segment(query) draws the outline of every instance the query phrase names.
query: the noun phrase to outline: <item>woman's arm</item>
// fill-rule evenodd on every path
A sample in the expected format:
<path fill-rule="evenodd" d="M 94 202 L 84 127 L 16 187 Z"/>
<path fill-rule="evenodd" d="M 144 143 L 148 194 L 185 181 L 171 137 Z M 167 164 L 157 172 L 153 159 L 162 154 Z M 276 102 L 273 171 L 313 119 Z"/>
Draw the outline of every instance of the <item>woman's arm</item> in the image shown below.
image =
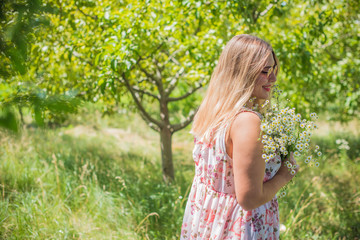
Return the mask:
<path fill-rule="evenodd" d="M 238 115 L 232 124 L 230 130 L 230 137 L 233 145 L 232 149 L 233 167 L 236 197 L 238 202 L 243 209 L 250 210 L 258 207 L 271 200 L 279 190 L 295 176 L 289 173 L 286 166 L 283 163 L 279 170 L 272 179 L 264 183 L 263 181 L 265 170 L 265 162 L 261 155 L 262 155 L 263 146 L 260 139 L 260 126 L 261 122 L 258 116 L 249 112 L 245 112 Z M 290 160 L 294 163 L 293 155 Z"/>

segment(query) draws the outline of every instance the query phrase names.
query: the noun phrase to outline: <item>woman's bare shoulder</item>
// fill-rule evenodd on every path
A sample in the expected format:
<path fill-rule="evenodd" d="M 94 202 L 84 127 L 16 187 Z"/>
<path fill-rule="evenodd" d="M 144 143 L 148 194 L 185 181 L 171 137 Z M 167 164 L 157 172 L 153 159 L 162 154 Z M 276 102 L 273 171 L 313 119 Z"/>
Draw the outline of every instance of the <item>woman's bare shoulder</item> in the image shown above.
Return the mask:
<path fill-rule="evenodd" d="M 260 132 L 261 119 L 254 113 L 252 112 L 242 112 L 237 115 L 231 125 L 230 132 L 230 137 L 231 139 L 240 137 L 249 139 L 254 138 L 258 139 Z"/>
<path fill-rule="evenodd" d="M 260 129 L 261 120 L 255 113 L 251 112 L 244 112 L 237 114 L 237 115 L 233 121 L 232 124 L 232 128 L 236 129 L 241 128 L 251 128 L 255 127 Z"/>

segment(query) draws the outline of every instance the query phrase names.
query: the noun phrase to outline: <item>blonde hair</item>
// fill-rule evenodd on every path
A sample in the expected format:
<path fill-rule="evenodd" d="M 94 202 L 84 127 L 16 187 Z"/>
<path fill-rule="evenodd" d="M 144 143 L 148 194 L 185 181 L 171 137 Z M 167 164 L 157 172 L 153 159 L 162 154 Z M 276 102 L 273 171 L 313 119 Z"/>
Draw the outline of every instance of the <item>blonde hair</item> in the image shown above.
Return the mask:
<path fill-rule="evenodd" d="M 255 36 L 245 34 L 241 34 L 233 37 L 225 46 L 220 56 L 218 63 L 213 72 L 204 98 L 194 118 L 193 124 L 190 133 L 200 140 L 204 142 L 210 143 L 214 140 L 214 136 L 222 130 L 227 124 L 231 124 L 236 115 L 247 102 L 250 98 L 256 85 L 256 80 L 266 64 L 270 54 L 273 54 L 275 63 L 278 65 L 278 61 L 272 48 L 269 43 Z"/>

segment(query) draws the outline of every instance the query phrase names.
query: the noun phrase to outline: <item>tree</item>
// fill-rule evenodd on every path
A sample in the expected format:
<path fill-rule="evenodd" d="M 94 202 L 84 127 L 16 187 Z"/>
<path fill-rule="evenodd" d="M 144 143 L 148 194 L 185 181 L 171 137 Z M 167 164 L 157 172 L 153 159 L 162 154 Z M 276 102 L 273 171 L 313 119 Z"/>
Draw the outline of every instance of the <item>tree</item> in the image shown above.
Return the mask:
<path fill-rule="evenodd" d="M 227 3 L 203 3 L 199 0 L 196 4 L 186 3 L 136 2 L 128 5 L 114 4 L 103 7 L 100 2 L 93 3 L 77 1 L 60 5 L 53 3 L 60 10 L 56 15 L 50 16 L 52 32 L 51 37 L 39 42 L 35 48 L 38 56 L 34 62 L 42 66 L 42 70 L 34 72 L 37 76 L 44 76 L 44 72 L 52 72 L 51 76 L 60 75 L 59 69 L 69 68 L 76 76 L 81 76 L 81 80 L 77 80 L 67 77 L 66 82 L 72 82 L 72 87 L 76 87 L 89 99 L 101 99 L 109 102 L 113 101 L 125 104 L 131 98 L 139 113 L 152 129 L 159 132 L 161 144 L 163 175 L 166 181 L 174 179 L 174 172 L 172 160 L 171 140 L 172 134 L 186 127 L 192 120 L 199 102 L 199 97 L 193 94 L 206 84 L 220 52 L 223 42 L 231 37 L 231 33 L 225 30 L 230 28 L 235 28 L 236 23 L 220 13 L 220 9 L 225 8 Z M 68 89 L 64 85 L 64 79 L 58 77 L 59 85 L 56 89 Z M 57 83 L 44 81 L 45 85 L 49 89 Z M 62 64 L 62 60 L 59 56 L 67 56 L 68 61 Z M 45 46 L 49 46 L 45 52 L 40 52 Z M 155 100 L 158 105 L 158 110 L 154 109 Z M 84 66 L 85 71 L 76 67 Z M 45 56 L 48 63 L 42 61 Z M 51 45 L 52 51 L 48 51 Z M 54 64 L 59 67 L 54 68 Z"/>
<path fill-rule="evenodd" d="M 359 82 L 358 35 L 358 7 L 357 0 L 343 1 L 278 1 L 262 0 L 240 1 L 144 1 L 74 0 L 60 1 L 50 0 L 41 6 L 52 11 L 43 14 L 50 22 L 48 27 L 34 30 L 34 42 L 29 53 L 31 66 L 18 82 L 31 81 L 49 94 L 64 94 L 76 88 L 78 98 L 87 101 L 103 101 L 109 113 L 113 106 L 138 111 L 151 128 L 160 133 L 164 179 L 168 180 L 174 178 L 171 149 L 171 140 L 172 134 L 186 127 L 191 121 L 201 100 L 201 91 L 208 82 L 223 46 L 232 36 L 242 33 L 254 34 L 269 41 L 280 59 L 281 67 L 279 82 L 293 106 L 303 113 L 315 110 L 319 112 L 331 111 L 334 119 L 346 120 L 357 115 L 360 98 Z"/>
<path fill-rule="evenodd" d="M 230 22 L 220 14 L 221 5 L 199 2 L 195 5 L 181 3 L 164 3 L 158 2 L 149 4 L 135 4 L 130 7 L 123 8 L 123 14 L 121 18 L 126 20 L 119 23 L 119 28 L 114 34 L 119 39 L 114 50 L 107 54 L 115 56 L 110 62 L 114 75 L 115 80 L 129 91 L 143 119 L 147 122 L 149 126 L 160 134 L 163 175 L 165 180 L 174 179 L 171 142 L 173 133 L 186 127 L 192 120 L 196 111 L 193 94 L 207 83 L 220 49 L 219 40 L 226 39 L 231 36 L 222 31 L 221 27 L 227 28 Z M 157 111 L 153 111 L 151 107 L 146 107 L 147 102 L 157 101 L 159 107 Z M 182 114 L 171 119 L 179 110 Z M 117 19 L 116 14 L 111 17 Z M 181 115 L 188 117 L 181 119 Z M 120 49 L 126 49 L 123 53 Z"/>
<path fill-rule="evenodd" d="M 48 24 L 48 20 L 46 14 L 51 10 L 39 0 L 23 0 L 11 1 L 5 0 L 0 3 L 0 67 L 0 127 L 18 132 L 18 120 L 14 109 L 18 108 L 21 119 L 23 121 L 22 110 L 23 107 L 28 107 L 33 109 L 35 119 L 39 125 L 43 124 L 44 117 L 43 115 L 44 111 L 57 114 L 62 114 L 68 112 L 74 112 L 79 104 L 71 92 L 65 95 L 48 95 L 43 91 L 37 87 L 33 80 L 27 81 L 25 85 L 21 80 L 25 79 L 28 74 L 28 70 L 31 70 L 31 63 L 29 55 L 34 39 L 33 35 L 35 31 Z"/>
<path fill-rule="evenodd" d="M 303 113 L 314 111 L 325 113 L 330 120 L 348 121 L 359 115 L 360 97 L 360 79 L 359 70 L 360 64 L 358 52 L 360 51 L 359 37 L 359 1 L 355 0 L 345 1 L 294 1 L 285 1 L 273 6 L 258 24 L 257 33 L 262 37 L 269 40 L 272 44 L 280 60 L 281 70 L 279 77 L 279 83 L 291 105 Z"/>
<path fill-rule="evenodd" d="M 38 1 L 29 1 L 20 3 L 7 1 L 3 0 L 0 4 L 0 19 L 1 23 L 0 34 L 0 87 L 1 90 L 0 95 L 2 109 L 0 113 L 0 126 L 16 131 L 19 129 L 16 122 L 16 117 L 9 104 L 4 104 L 8 98 L 15 94 L 14 89 L 2 79 L 8 79 L 20 74 L 24 74 L 26 71 L 26 60 L 28 52 L 28 38 L 32 27 L 41 23 L 41 21 L 36 21 L 33 16 L 38 12 L 40 7 Z"/>

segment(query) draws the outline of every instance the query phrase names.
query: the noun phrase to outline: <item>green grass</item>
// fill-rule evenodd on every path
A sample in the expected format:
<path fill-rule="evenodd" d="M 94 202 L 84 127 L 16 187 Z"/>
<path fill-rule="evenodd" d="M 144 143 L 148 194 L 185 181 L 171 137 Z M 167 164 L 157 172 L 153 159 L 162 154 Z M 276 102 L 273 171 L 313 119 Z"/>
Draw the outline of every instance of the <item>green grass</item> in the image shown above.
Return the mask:
<path fill-rule="evenodd" d="M 180 229 L 188 192 L 194 173 L 194 168 L 191 156 L 193 141 L 187 130 L 175 134 L 173 138 L 173 150 L 176 173 L 176 181 L 168 185 L 162 181 L 160 159 L 159 136 L 144 124 L 137 115 L 118 115 L 101 119 L 97 109 L 89 109 L 71 118 L 68 123 L 70 127 L 66 127 L 48 130 L 34 129 L 24 131 L 21 136 L 1 135 L 0 186 L 0 239 L 179 239 Z M 358 239 L 360 235 L 359 227 L 360 223 L 359 209 L 360 193 L 359 188 L 360 178 L 359 153 L 360 137 L 347 133 L 333 133 L 329 135 L 314 136 L 314 141 L 322 147 L 324 155 L 320 168 L 302 168 L 287 193 L 286 197 L 280 200 L 280 217 L 287 230 L 281 234 L 281 239 Z M 338 138 L 348 139 L 351 149 L 346 153 L 338 150 L 334 140 Z"/>

